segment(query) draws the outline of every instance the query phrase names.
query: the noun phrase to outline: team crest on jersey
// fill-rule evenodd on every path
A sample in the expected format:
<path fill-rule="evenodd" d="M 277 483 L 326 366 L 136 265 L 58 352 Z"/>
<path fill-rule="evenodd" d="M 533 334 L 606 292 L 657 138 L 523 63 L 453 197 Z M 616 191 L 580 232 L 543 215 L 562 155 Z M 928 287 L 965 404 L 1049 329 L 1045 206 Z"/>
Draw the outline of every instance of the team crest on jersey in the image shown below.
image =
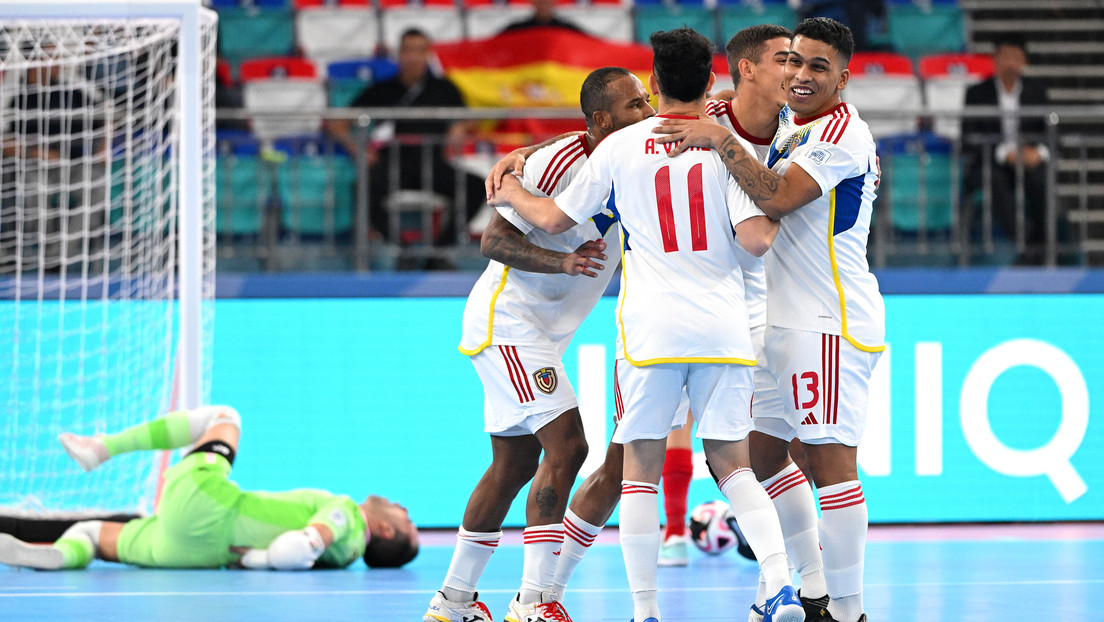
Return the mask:
<path fill-rule="evenodd" d="M 769 150 L 767 166 L 772 167 L 781 159 L 785 158 L 796 149 L 806 142 L 812 129 L 819 124 L 819 119 L 818 121 L 810 123 L 786 137 L 781 139 L 777 137 L 772 143 Z"/>
<path fill-rule="evenodd" d="M 545 367 L 533 372 L 533 376 L 538 390 L 545 394 L 550 395 L 558 388 L 558 382 L 556 373 L 554 368 Z"/>

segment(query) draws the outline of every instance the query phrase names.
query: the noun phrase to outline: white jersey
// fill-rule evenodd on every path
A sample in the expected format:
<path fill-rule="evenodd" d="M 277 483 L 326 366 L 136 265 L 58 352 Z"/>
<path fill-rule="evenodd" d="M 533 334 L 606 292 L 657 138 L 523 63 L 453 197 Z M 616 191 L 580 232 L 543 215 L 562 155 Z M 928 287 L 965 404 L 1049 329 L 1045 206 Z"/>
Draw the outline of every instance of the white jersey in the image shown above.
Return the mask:
<path fill-rule="evenodd" d="M 459 349 L 463 354 L 474 355 L 490 345 L 551 345 L 562 354 L 575 332 L 603 294 L 615 270 L 616 261 L 608 262 L 596 278 L 519 271 L 492 260 L 471 291 L 464 311 L 462 340 Z M 561 140 L 539 150 L 527 159 L 521 184 L 534 195 L 557 197 L 581 170 L 589 155 L 585 138 L 581 135 Z M 498 212 L 520 230 L 532 244 L 551 250 L 571 253 L 586 241 L 605 236 L 609 249 L 614 247 L 618 229 L 612 214 L 598 212 L 594 217 L 561 234 L 551 235 L 535 228 L 509 207 L 499 207 Z"/>
<path fill-rule="evenodd" d="M 755 364 L 733 226 L 748 218 L 762 214 L 731 177 L 717 153 L 695 147 L 672 159 L 651 130 L 663 119 L 663 114 L 615 132 L 598 146 L 573 183 L 555 201 L 563 212 L 577 222 L 584 222 L 607 205 L 621 223 L 622 278 L 617 317 L 618 356 L 637 366 L 665 363 Z"/>
<path fill-rule="evenodd" d="M 753 328 L 765 326 L 766 321 L 766 307 L 767 285 L 764 265 L 765 257 L 757 257 L 747 252 L 738 245 L 737 250 L 744 276 L 745 297 L 749 312 L 750 324 Z M 747 141 L 753 148 L 756 155 L 761 162 L 766 162 L 770 147 L 771 139 L 758 138 L 747 132 L 739 123 L 733 113 L 731 102 L 725 101 L 708 101 L 705 112 L 720 124 Z"/>
<path fill-rule="evenodd" d="M 772 252 L 767 254 L 768 300 L 768 321 L 770 325 L 842 336 L 860 350 L 872 352 L 884 350 L 884 305 L 875 276 L 869 271 L 866 252 L 877 174 L 875 145 L 867 124 L 861 120 L 853 106 L 843 103 L 818 117 L 799 121 L 788 107 L 783 110 L 767 164 L 782 175 L 794 163 L 819 183 L 823 196 L 782 218 Z"/>

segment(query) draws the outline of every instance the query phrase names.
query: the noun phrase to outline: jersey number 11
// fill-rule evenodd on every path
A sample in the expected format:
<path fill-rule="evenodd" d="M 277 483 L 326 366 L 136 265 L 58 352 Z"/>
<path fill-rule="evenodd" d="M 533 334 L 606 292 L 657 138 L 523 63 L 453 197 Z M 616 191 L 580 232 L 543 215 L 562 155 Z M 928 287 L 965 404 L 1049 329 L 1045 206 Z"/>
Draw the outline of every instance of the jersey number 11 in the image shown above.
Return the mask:
<path fill-rule="evenodd" d="M 707 250 L 707 244 L 702 164 L 698 162 L 687 172 L 687 184 L 692 247 L 693 251 Z M 660 228 L 665 253 L 675 252 L 679 250 L 676 236 L 669 165 L 665 165 L 656 172 L 655 185 Z"/>

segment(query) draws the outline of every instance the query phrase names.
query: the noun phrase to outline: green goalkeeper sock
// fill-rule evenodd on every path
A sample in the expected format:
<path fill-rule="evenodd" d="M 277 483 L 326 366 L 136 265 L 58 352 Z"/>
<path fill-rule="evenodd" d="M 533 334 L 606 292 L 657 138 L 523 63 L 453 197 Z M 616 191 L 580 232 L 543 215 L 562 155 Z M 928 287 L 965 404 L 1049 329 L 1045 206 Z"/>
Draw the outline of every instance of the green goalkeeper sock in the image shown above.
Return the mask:
<path fill-rule="evenodd" d="M 176 411 L 150 422 L 131 427 L 121 432 L 103 437 L 103 442 L 110 455 L 115 456 L 122 453 L 140 450 L 173 449 L 186 446 L 194 442 L 189 413 L 188 411 Z"/>
<path fill-rule="evenodd" d="M 62 553 L 63 559 L 62 569 L 78 569 L 87 567 L 94 558 L 95 548 L 93 544 L 87 537 L 65 537 L 55 542 L 53 546 Z"/>

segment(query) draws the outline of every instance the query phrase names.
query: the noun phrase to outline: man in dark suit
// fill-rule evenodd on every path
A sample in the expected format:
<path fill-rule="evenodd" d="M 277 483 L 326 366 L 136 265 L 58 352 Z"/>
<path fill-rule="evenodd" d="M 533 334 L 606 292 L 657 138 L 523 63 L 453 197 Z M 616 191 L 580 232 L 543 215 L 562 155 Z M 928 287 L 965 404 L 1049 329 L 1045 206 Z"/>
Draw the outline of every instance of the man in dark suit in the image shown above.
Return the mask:
<path fill-rule="evenodd" d="M 1043 117 L 1018 117 L 1017 112 L 1023 108 L 1049 105 L 1045 85 L 1035 79 L 1022 77 L 1027 61 L 1024 42 L 1014 37 L 998 39 L 994 52 L 995 76 L 968 88 L 965 98 L 965 107 L 977 106 L 1000 107 L 1001 116 L 965 118 L 962 125 L 963 150 L 965 162 L 965 189 L 968 196 L 983 186 L 984 158 L 991 158 L 992 177 L 990 187 L 994 220 L 1009 239 L 1016 238 L 1016 162 L 1023 162 L 1025 211 L 1024 233 L 1026 248 L 1018 263 L 1041 263 L 1043 246 L 1046 236 L 1047 163 L 1051 155 L 1044 143 L 1045 125 Z"/>

